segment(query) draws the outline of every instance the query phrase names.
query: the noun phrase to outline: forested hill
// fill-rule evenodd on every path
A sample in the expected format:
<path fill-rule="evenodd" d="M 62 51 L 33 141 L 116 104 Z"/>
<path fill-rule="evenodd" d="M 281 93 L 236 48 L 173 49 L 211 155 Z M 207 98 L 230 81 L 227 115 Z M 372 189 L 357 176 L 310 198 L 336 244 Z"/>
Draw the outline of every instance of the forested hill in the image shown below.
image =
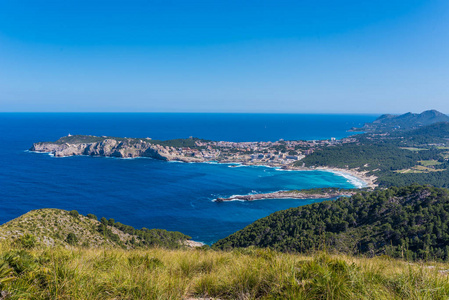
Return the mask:
<path fill-rule="evenodd" d="M 449 259 L 449 201 L 448 190 L 425 186 L 414 185 L 407 187 L 392 187 L 385 190 L 370 192 L 363 192 L 348 198 L 341 198 L 335 201 L 327 201 L 277 212 L 259 220 L 213 245 L 216 249 L 226 249 L 252 246 L 267 247 L 286 252 L 307 252 L 326 247 L 327 251 L 333 251 L 351 254 L 363 254 L 371 256 L 383 254 L 410 259 L 426 259 L 445 260 Z"/>
<path fill-rule="evenodd" d="M 370 175 L 375 175 L 378 179 L 376 183 L 383 187 L 396 186 L 404 186 L 416 183 L 421 184 L 430 184 L 434 186 L 449 188 L 449 123 L 441 122 L 407 131 L 398 131 L 382 134 L 369 133 L 353 136 L 355 142 L 345 143 L 318 148 L 310 155 L 295 163 L 296 166 L 315 167 L 330 167 L 356 169 L 360 171 L 368 171 Z"/>

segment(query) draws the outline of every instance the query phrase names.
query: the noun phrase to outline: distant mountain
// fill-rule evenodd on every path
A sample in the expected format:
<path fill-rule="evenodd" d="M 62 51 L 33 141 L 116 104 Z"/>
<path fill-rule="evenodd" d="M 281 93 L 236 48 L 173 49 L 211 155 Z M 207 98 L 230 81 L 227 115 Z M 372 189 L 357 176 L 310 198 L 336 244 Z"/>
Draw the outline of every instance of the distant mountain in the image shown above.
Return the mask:
<path fill-rule="evenodd" d="M 381 116 L 371 123 L 366 123 L 363 127 L 359 128 L 353 128 L 352 131 L 379 132 L 385 132 L 399 130 L 406 130 L 415 129 L 424 126 L 442 122 L 449 122 L 449 116 L 435 110 L 430 110 L 420 113 L 422 114 L 412 113 L 408 113 L 401 115 L 397 115 L 385 114 Z"/>

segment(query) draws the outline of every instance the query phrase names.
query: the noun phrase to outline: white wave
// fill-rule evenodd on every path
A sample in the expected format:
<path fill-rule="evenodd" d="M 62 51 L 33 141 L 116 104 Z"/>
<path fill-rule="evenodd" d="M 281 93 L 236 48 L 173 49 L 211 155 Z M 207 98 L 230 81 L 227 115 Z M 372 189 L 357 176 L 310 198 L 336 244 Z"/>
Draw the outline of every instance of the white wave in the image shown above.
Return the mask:
<path fill-rule="evenodd" d="M 23 152 L 31 153 L 42 154 L 47 155 L 53 157 L 54 157 L 54 154 L 50 152 L 33 151 L 30 150 L 26 150 Z"/>
<path fill-rule="evenodd" d="M 247 167 L 246 165 L 238 164 L 228 164 L 229 169 L 230 168 L 234 168 Z"/>
<path fill-rule="evenodd" d="M 52 153 L 50 152 L 35 151 L 29 150 L 24 150 L 24 152 L 28 153 L 32 153 L 41 154 L 49 155 Z"/>
<path fill-rule="evenodd" d="M 277 168 L 272 166 L 266 165 L 250 165 L 253 167 L 258 167 L 271 168 L 269 169 Z"/>
<path fill-rule="evenodd" d="M 228 202 L 232 202 L 236 201 L 241 202 L 245 202 L 248 200 L 236 199 L 232 199 L 230 200 L 225 201 Z M 214 199 L 210 201 L 215 202 L 217 202 L 215 200 L 217 199 Z"/>

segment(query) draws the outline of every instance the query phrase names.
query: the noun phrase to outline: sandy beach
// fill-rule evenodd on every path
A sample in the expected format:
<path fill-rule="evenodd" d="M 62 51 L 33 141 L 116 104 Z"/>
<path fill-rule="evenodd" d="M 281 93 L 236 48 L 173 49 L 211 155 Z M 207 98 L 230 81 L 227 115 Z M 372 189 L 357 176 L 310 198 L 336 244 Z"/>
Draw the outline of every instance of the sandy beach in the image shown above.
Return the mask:
<path fill-rule="evenodd" d="M 377 177 L 373 175 L 367 175 L 368 171 L 359 171 L 352 169 L 344 169 L 336 168 L 324 167 L 320 167 L 312 170 L 320 170 L 332 172 L 336 173 L 347 174 L 351 176 L 355 177 L 362 181 L 366 184 L 366 187 L 374 189 L 378 186 L 376 183 Z"/>

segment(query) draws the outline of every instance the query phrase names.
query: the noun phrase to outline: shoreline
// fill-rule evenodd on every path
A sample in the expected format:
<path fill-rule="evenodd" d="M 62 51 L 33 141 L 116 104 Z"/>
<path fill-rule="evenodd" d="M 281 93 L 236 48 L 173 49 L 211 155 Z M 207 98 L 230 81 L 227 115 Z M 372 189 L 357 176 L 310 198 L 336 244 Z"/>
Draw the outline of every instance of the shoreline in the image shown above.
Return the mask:
<path fill-rule="evenodd" d="M 272 168 L 281 171 L 323 171 L 333 173 L 340 176 L 344 177 L 350 181 L 352 181 L 343 175 L 346 175 L 354 178 L 363 184 L 365 186 L 358 187 L 356 186 L 357 189 L 366 188 L 374 189 L 379 185 L 374 182 L 378 179 L 375 175 L 367 175 L 368 171 L 360 171 L 353 169 L 348 169 L 333 167 L 306 167 L 286 166 L 282 166 L 262 164 L 253 164 L 241 162 L 219 162 L 215 161 L 209 162 L 210 161 L 199 162 L 199 163 L 214 164 L 220 164 L 235 165 L 235 167 L 245 166 L 248 167 L 261 167 Z"/>

